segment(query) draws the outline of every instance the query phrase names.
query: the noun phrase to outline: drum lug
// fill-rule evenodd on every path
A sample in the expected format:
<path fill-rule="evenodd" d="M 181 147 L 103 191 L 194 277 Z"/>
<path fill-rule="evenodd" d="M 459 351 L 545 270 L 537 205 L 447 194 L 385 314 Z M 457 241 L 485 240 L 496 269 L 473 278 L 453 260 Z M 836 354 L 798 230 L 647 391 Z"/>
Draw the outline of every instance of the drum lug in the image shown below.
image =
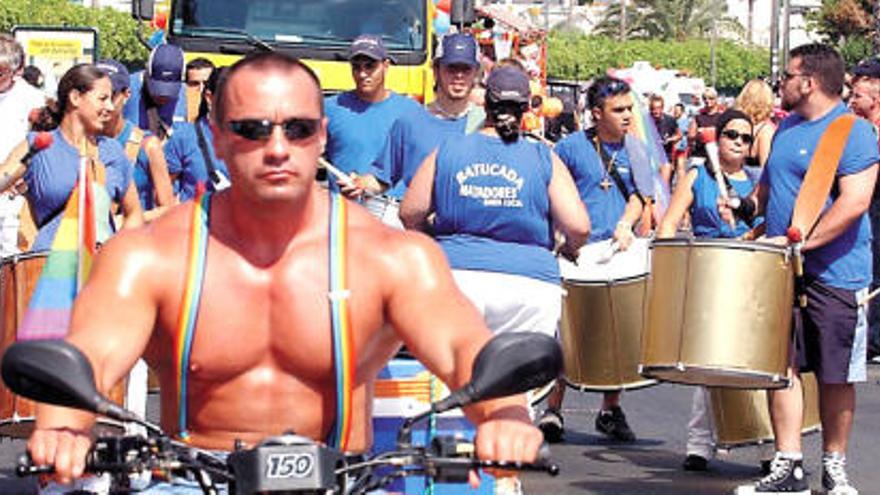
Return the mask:
<path fill-rule="evenodd" d="M 681 362 L 677 362 L 675 366 L 678 371 L 680 372 L 684 372 L 686 368 L 686 366 Z"/>

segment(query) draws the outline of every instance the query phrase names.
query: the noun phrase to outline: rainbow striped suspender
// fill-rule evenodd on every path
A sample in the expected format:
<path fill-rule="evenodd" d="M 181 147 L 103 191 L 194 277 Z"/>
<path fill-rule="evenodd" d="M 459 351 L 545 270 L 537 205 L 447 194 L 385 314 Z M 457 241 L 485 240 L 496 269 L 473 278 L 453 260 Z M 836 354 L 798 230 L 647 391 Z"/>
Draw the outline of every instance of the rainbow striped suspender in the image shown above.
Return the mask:
<path fill-rule="evenodd" d="M 352 418 L 352 396 L 355 356 L 348 307 L 350 292 L 347 288 L 346 246 L 347 206 L 340 194 L 331 192 L 330 201 L 329 239 L 330 301 L 331 323 L 336 391 L 336 413 L 333 426 L 326 444 L 343 452 L 348 450 Z M 210 193 L 197 197 L 193 213 L 190 238 L 189 257 L 183 300 L 177 323 L 176 359 L 178 383 L 178 436 L 183 440 L 188 440 L 187 419 L 187 379 L 193 340 L 204 277 L 207 248 L 210 207 Z"/>
<path fill-rule="evenodd" d="M 355 349 L 354 349 L 348 303 L 350 295 L 347 284 L 347 266 L 346 262 L 347 246 L 347 204 L 340 194 L 330 191 L 329 243 L 330 305 L 334 364 L 336 383 L 336 414 L 330 436 L 327 440 L 327 445 L 343 452 L 347 451 L 350 438 L 352 415 L 352 392 L 354 377 Z"/>
<path fill-rule="evenodd" d="M 202 193 L 195 200 L 190 231 L 189 255 L 183 297 L 178 317 L 175 350 L 175 360 L 178 384 L 177 392 L 178 408 L 178 437 L 186 442 L 189 438 L 187 423 L 188 372 L 204 279 L 209 233 L 210 201 L 211 193 Z"/>

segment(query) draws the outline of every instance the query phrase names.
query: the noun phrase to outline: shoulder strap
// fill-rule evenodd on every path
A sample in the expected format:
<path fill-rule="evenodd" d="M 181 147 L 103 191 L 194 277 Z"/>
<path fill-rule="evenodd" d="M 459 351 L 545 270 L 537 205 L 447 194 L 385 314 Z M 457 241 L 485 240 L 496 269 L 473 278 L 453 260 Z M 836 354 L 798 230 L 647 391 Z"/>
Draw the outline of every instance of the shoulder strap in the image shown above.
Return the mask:
<path fill-rule="evenodd" d="M 336 391 L 336 413 L 330 435 L 325 443 L 330 446 L 344 452 L 348 449 L 352 419 L 352 394 L 356 359 L 348 303 L 350 296 L 347 281 L 347 201 L 338 193 L 330 190 L 329 247 L 329 261 L 330 289 L 329 293 Z"/>
<path fill-rule="evenodd" d="M 125 154 L 130 161 L 134 163 L 140 150 L 145 135 L 143 130 L 136 126 L 132 125 L 129 135 L 125 142 L 124 149 Z"/>
<path fill-rule="evenodd" d="M 853 126 L 857 117 L 849 113 L 845 113 L 837 118 L 830 124 L 821 137 L 812 157 L 795 203 L 792 216 L 791 226 L 798 228 L 804 235 L 804 239 L 808 238 L 818 221 L 820 214 L 831 191 L 842 154 Z"/>
<path fill-rule="evenodd" d="M 207 169 L 209 179 L 213 185 L 219 184 L 220 180 L 215 165 L 211 156 L 205 136 L 199 121 L 195 121 L 193 124 L 195 127 L 199 147 Z"/>
<path fill-rule="evenodd" d="M 187 423 L 188 373 L 193 341 L 204 280 L 209 233 L 210 203 L 211 193 L 204 193 L 197 197 L 193 206 L 188 252 L 188 262 L 184 290 L 177 321 L 175 349 L 175 360 L 177 376 L 178 426 L 178 437 L 185 442 L 189 437 Z"/>

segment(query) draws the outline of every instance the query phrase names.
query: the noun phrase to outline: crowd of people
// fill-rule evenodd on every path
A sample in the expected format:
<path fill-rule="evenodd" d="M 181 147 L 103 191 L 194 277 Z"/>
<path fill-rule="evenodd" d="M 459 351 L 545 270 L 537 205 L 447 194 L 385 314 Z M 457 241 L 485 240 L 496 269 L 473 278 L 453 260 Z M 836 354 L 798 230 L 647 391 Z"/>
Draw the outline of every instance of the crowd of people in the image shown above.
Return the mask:
<path fill-rule="evenodd" d="M 639 236 L 756 239 L 783 245 L 813 153 L 829 126 L 855 113 L 840 141 L 832 191 L 803 235 L 805 306 L 798 311 L 799 337 L 791 352 L 791 387 L 768 393 L 776 447 L 765 476 L 737 493 L 810 493 L 800 441 L 803 407 L 799 370 L 816 372 L 823 430 L 822 485 L 832 495 L 858 494 L 844 467 L 855 405 L 855 383 L 865 380 L 869 341 L 876 354 L 878 315 L 865 302 L 880 269 L 872 260 L 880 242 L 878 201 L 872 201 L 880 152 L 880 60 L 867 60 L 847 73 L 839 53 L 824 44 L 811 44 L 792 49 L 776 93 L 764 80 L 747 81 L 730 109 L 721 106 L 715 89 L 704 91 L 704 108 L 690 117 L 682 105 L 651 94 L 645 101 L 663 150 L 663 163 L 651 164 L 649 145 L 634 135 L 634 119 L 642 107 L 626 81 L 606 76 L 593 80 L 587 92 L 587 125 L 553 143 L 523 134 L 520 123 L 531 102 L 529 77 L 516 59 L 500 60 L 488 74 L 481 73 L 479 47 L 470 34 L 454 33 L 442 38 L 434 62 L 435 99 L 426 107 L 386 88 L 386 75 L 394 60 L 380 37 L 364 33 L 352 42 L 348 57 L 355 89 L 325 97 L 311 68 L 275 51 L 247 56 L 227 69 L 200 58 L 186 63 L 181 49 L 165 43 L 153 49 L 143 71 L 133 73 L 114 59 L 74 66 L 61 78 L 52 100 L 25 81 L 23 49 L 12 38 L 0 35 L 0 146 L 2 254 L 49 250 L 86 158 L 98 192 L 101 253 L 75 305 L 67 337 L 90 358 L 101 390 L 110 390 L 143 358 L 159 375 L 163 428 L 201 447 L 228 452 L 237 440 L 253 446 L 266 436 L 292 430 L 355 454 L 369 449 L 371 388 L 381 367 L 403 346 L 452 388 L 466 383 L 475 354 L 493 333 L 524 331 L 556 334 L 563 308 L 558 256 L 576 263 L 582 246 L 602 242 L 625 252 Z M 465 411 L 477 427 L 477 455 L 487 459 L 530 461 L 543 441 L 564 441 L 562 379 L 538 412 L 520 396 L 483 402 Z M 93 416 L 41 405 L 29 450 L 35 462 L 55 464 L 57 481 L 67 483 L 82 476 Z M 713 448 L 705 388 L 696 388 L 684 469 L 707 470 Z M 620 443 L 637 438 L 622 409 L 620 391 L 607 391 L 595 421 L 596 430 Z M 335 339 L 344 339 L 357 350 L 350 361 L 334 357 Z M 192 480 L 176 479 L 154 484 L 153 489 L 198 489 Z M 521 493 L 517 479 L 503 476 L 496 493 Z M 664 212 L 656 200 L 663 187 L 675 190 Z M 38 131 L 52 133 L 51 146 L 35 150 Z M 338 374 L 349 372 L 355 382 L 338 390 Z M 22 235 L 29 222 L 35 234 Z"/>

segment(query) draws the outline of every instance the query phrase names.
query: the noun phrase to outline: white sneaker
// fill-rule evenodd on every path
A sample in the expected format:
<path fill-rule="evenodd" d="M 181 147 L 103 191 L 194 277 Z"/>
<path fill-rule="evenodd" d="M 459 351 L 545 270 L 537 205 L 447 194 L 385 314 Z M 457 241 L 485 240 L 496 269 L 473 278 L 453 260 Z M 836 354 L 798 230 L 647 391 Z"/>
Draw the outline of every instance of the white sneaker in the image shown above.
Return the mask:
<path fill-rule="evenodd" d="M 828 495 L 858 495 L 858 490 L 850 484 L 845 470 L 846 456 L 838 453 L 825 453 L 822 460 L 823 466 L 822 484 L 824 489 Z"/>

